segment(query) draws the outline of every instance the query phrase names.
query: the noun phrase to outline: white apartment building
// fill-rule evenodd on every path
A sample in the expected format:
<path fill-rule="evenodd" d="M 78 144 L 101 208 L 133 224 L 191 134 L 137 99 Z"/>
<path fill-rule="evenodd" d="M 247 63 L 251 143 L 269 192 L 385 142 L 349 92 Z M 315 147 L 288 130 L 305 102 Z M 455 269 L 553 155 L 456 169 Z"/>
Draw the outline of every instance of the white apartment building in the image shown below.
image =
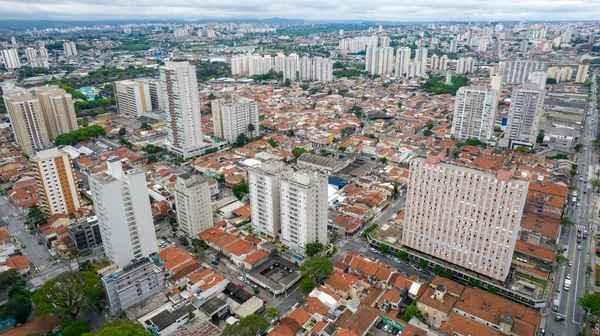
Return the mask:
<path fill-rule="evenodd" d="M 31 62 L 35 60 L 37 56 L 37 52 L 36 49 L 29 47 L 25 49 L 25 55 L 28 61 Z"/>
<path fill-rule="evenodd" d="M 408 47 L 401 47 L 403 48 L 399 48 L 396 52 L 395 67 L 395 71 L 396 77 L 401 77 L 406 75 L 408 71 L 408 64 L 410 61 L 411 53 L 411 49 Z"/>
<path fill-rule="evenodd" d="M 92 197 L 94 204 L 94 210 L 98 218 L 105 254 L 114 264 L 121 268 L 140 258 L 156 253 L 158 249 L 153 220 L 144 172 L 137 172 L 132 168 L 127 166 L 123 167 L 119 160 L 107 162 L 108 170 L 91 175 L 89 180 Z"/>
<path fill-rule="evenodd" d="M 327 176 L 321 173 L 314 171 L 294 171 L 291 169 L 286 169 L 282 174 L 280 190 L 281 230 L 281 240 L 284 246 L 288 247 L 292 251 L 301 254 L 305 254 L 305 246 L 310 243 L 319 242 L 326 246 L 327 244 L 327 222 L 328 224 Z"/>
<path fill-rule="evenodd" d="M 419 63 L 419 67 L 420 71 L 418 75 L 421 76 L 425 75 L 427 67 L 428 49 L 426 48 L 418 48 L 417 50 L 416 48 L 414 62 Z"/>
<path fill-rule="evenodd" d="M 518 146 L 534 147 L 538 133 L 540 119 L 543 112 L 543 108 L 545 97 L 545 91 L 539 89 L 539 84 L 527 83 L 520 88 L 513 89 L 511 102 L 504 138 L 501 138 L 500 145 L 506 147 L 514 148 Z"/>
<path fill-rule="evenodd" d="M 252 225 L 255 232 L 262 236 L 275 240 L 279 237 L 281 232 L 280 211 L 280 190 L 281 174 L 286 167 L 284 163 L 280 161 L 268 161 L 257 167 L 250 167 L 248 170 L 248 178 Z"/>
<path fill-rule="evenodd" d="M 580 64 L 578 67 L 575 80 L 575 83 L 581 83 L 586 82 L 589 69 L 589 64 L 585 63 L 587 64 Z"/>
<path fill-rule="evenodd" d="M 454 137 L 463 141 L 470 139 L 477 139 L 485 141 L 493 137 L 495 118 L 498 106 L 499 95 L 498 91 L 482 86 L 463 86 L 457 91 L 451 133 Z"/>
<path fill-rule="evenodd" d="M 298 78 L 298 70 L 299 58 L 297 54 L 293 53 L 288 56 L 285 56 L 283 60 L 283 74 L 284 82 L 286 79 L 290 79 L 290 81 L 296 81 Z"/>
<path fill-rule="evenodd" d="M 189 238 L 195 238 L 196 234 L 213 226 L 213 217 L 210 188 L 206 180 L 198 176 L 193 172 L 189 172 L 180 175 L 177 177 L 175 189 L 175 200 L 179 229 L 183 231 Z"/>
<path fill-rule="evenodd" d="M 450 41 L 449 50 L 449 52 L 454 53 L 458 52 L 457 51 L 457 47 L 458 43 L 456 37 Z"/>
<path fill-rule="evenodd" d="M 136 118 L 140 117 L 145 113 L 152 111 L 152 106 L 150 90 L 150 85 L 146 82 L 135 80 L 124 80 L 115 82 L 114 88 L 118 112 L 123 116 L 131 118 Z"/>
<path fill-rule="evenodd" d="M 339 42 L 339 48 L 341 51 L 345 51 L 349 53 L 358 53 L 364 51 L 369 47 L 378 47 L 378 37 L 375 35 L 371 36 L 362 36 L 351 38 L 341 39 Z"/>
<path fill-rule="evenodd" d="M 18 54 L 17 49 L 10 48 L 12 49 L 5 49 L 1 50 L 0 54 L 2 57 L 3 63 L 5 67 L 7 70 L 11 70 L 16 69 L 21 67 L 21 65 Z"/>
<path fill-rule="evenodd" d="M 471 57 L 462 57 L 458 59 L 456 73 L 458 74 L 462 74 L 473 73 L 474 71 L 474 59 Z"/>
<path fill-rule="evenodd" d="M 317 57 L 311 58 L 305 56 L 299 59 L 298 78 L 303 81 L 317 81 L 323 83 L 327 83 L 333 81 L 333 62 L 328 58 Z M 288 75 L 284 72 L 284 78 L 287 78 Z"/>
<path fill-rule="evenodd" d="M 383 75 L 392 73 L 394 69 L 394 49 L 391 47 L 370 47 L 366 49 L 366 54 L 365 67 L 366 71 L 373 75 Z"/>
<path fill-rule="evenodd" d="M 213 100 L 211 104 L 212 108 L 213 123 L 214 133 L 215 137 L 227 140 L 230 143 L 234 143 L 240 134 L 244 134 L 249 137 L 258 137 L 260 134 L 259 111 L 257 102 L 240 96 L 233 96 L 226 99 Z"/>
<path fill-rule="evenodd" d="M 78 53 L 75 42 L 71 41 L 66 41 L 64 42 L 63 43 L 63 47 L 64 55 L 68 57 L 75 56 L 79 55 L 78 54 Z"/>
<path fill-rule="evenodd" d="M 544 90 L 545 88 L 547 76 L 547 72 L 543 71 L 534 71 L 529 74 L 528 82 L 534 84 L 536 84 L 539 90 Z"/>
<path fill-rule="evenodd" d="M 81 203 L 71 159 L 67 153 L 57 148 L 52 148 L 37 152 L 31 159 L 36 167 L 37 173 L 36 178 L 40 187 L 41 201 L 42 208 L 46 210 L 50 216 L 57 214 L 63 214 L 70 215 L 75 214 L 77 210 L 81 208 Z"/>
<path fill-rule="evenodd" d="M 38 50 L 40 57 L 47 58 L 49 58 L 49 56 L 47 48 L 43 47 L 40 47 Z"/>
<path fill-rule="evenodd" d="M 200 103 L 198 92 L 198 85 L 196 77 L 195 66 L 189 64 L 189 62 L 176 62 L 166 61 L 164 66 L 160 67 L 160 77 L 164 108 L 167 122 L 167 132 L 168 146 L 171 151 L 186 159 L 203 153 L 207 146 L 203 141 L 202 134 Z"/>
<path fill-rule="evenodd" d="M 437 155 L 430 154 L 425 158 L 418 158 L 411 161 L 407 196 L 405 220 L 402 242 L 404 246 L 472 271 L 500 281 L 505 281 L 509 273 L 515 245 L 520 227 L 520 223 L 528 188 L 528 181 L 512 179 L 513 168 L 495 173 L 442 162 L 445 152 Z"/>
<path fill-rule="evenodd" d="M 518 84 L 527 83 L 530 73 L 536 71 L 547 71 L 547 64 L 545 63 L 532 60 L 517 60 L 515 61 L 508 61 L 500 63 L 500 70 L 502 74 L 503 78 L 503 83 L 508 84 Z"/>

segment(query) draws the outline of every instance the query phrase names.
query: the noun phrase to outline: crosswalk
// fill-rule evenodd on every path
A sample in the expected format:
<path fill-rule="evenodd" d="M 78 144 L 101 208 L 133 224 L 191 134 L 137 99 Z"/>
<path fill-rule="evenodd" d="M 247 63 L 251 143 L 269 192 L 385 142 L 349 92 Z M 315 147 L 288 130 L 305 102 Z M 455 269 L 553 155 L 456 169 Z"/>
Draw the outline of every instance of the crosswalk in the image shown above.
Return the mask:
<path fill-rule="evenodd" d="M 576 225 L 576 228 L 581 230 L 582 231 L 587 229 L 582 225 Z"/>
<path fill-rule="evenodd" d="M 10 215 L 6 215 L 0 218 L 3 220 L 8 220 L 10 217 Z"/>
<path fill-rule="evenodd" d="M 36 270 L 40 272 L 50 268 L 54 265 L 60 262 L 53 260 L 55 261 L 48 262 L 44 262 L 44 263 L 40 265 L 35 267 Z"/>

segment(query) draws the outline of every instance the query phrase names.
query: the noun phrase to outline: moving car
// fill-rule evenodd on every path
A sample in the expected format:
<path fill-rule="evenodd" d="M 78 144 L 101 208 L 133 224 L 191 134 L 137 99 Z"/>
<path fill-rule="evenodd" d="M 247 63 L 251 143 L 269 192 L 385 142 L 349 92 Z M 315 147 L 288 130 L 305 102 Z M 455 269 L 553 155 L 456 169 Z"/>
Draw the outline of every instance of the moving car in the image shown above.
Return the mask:
<path fill-rule="evenodd" d="M 245 279 L 243 278 L 245 277 L 239 276 L 238 275 L 237 279 L 242 282 L 244 282 Z"/>
<path fill-rule="evenodd" d="M 564 321 L 564 317 L 563 316 L 555 315 L 554 319 L 557 323 L 558 322 Z"/>

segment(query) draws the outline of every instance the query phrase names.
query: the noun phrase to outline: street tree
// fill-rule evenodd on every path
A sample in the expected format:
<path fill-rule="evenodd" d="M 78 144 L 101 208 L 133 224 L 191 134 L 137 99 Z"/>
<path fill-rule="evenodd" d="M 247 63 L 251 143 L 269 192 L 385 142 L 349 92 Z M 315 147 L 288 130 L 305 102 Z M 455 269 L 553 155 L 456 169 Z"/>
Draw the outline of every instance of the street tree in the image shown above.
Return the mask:
<path fill-rule="evenodd" d="M 41 210 L 37 204 L 33 204 L 29 209 L 28 214 L 28 219 L 29 217 L 31 223 L 36 227 L 46 224 L 48 217 L 45 213 L 41 211 Z"/>
<path fill-rule="evenodd" d="M 298 157 L 299 157 L 303 154 L 308 152 L 309 151 L 304 148 L 298 147 L 296 147 L 292 149 L 292 155 L 297 158 Z"/>
<path fill-rule="evenodd" d="M 87 322 L 80 320 L 75 321 L 75 320 L 68 319 L 63 323 L 61 327 L 63 336 L 79 336 L 83 334 L 91 332 L 91 327 Z"/>
<path fill-rule="evenodd" d="M 60 318 L 65 318 L 69 317 L 75 321 L 80 312 L 93 306 L 102 290 L 98 274 L 91 271 L 80 272 L 76 271 L 60 273 L 57 277 L 49 280 L 34 294 L 33 299 L 38 313 L 43 314 L 47 313 Z"/>
<path fill-rule="evenodd" d="M 600 179 L 598 178 L 593 178 L 588 181 L 591 186 L 592 184 L 593 190 L 594 190 L 600 187 Z"/>
<path fill-rule="evenodd" d="M 277 316 L 278 312 L 277 308 L 273 307 L 268 307 L 267 310 L 267 316 L 272 317 L 272 318 Z"/>
<path fill-rule="evenodd" d="M 391 195 L 394 200 L 397 200 L 399 196 L 399 189 L 398 185 L 394 184 L 393 188 L 392 195 Z"/>
<path fill-rule="evenodd" d="M 581 307 L 586 311 L 590 313 L 595 316 L 600 316 L 600 293 L 591 293 L 589 294 L 585 294 L 582 298 L 578 298 L 578 302 Z"/>
<path fill-rule="evenodd" d="M 261 334 L 266 331 L 269 326 L 269 324 L 263 316 L 255 314 L 252 314 L 245 317 L 240 320 L 240 326 L 241 326 L 250 331 L 252 335 L 256 335 Z"/>
<path fill-rule="evenodd" d="M 571 220 L 568 216 L 563 216 L 565 217 L 561 218 L 560 223 L 562 225 L 568 226 L 575 225 L 575 222 Z"/>
<path fill-rule="evenodd" d="M 150 336 L 151 334 L 145 330 L 143 326 L 139 324 L 123 320 L 121 320 L 105 324 L 99 332 L 95 334 L 91 332 L 83 334 L 81 336 L 113 336 L 117 335 L 122 336 Z"/>
<path fill-rule="evenodd" d="M 568 262 L 568 258 L 561 254 L 556 254 L 555 259 L 559 265 L 566 265 Z"/>
<path fill-rule="evenodd" d="M 306 293 L 310 292 L 316 287 L 313 281 L 308 277 L 303 277 L 300 283 L 299 287 L 302 291 Z"/>
<path fill-rule="evenodd" d="M 333 264 L 325 257 L 312 257 L 301 265 L 300 270 L 303 276 L 307 276 L 314 280 L 314 284 L 320 284 L 323 278 L 329 276 L 333 270 Z"/>

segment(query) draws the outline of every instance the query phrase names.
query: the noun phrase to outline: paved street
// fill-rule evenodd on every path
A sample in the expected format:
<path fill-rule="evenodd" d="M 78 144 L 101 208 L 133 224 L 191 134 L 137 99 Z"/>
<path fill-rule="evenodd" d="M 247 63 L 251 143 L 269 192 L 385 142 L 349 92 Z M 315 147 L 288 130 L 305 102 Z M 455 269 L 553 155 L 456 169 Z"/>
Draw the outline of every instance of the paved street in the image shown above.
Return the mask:
<path fill-rule="evenodd" d="M 587 182 L 590 179 L 595 177 L 599 168 L 597 164 L 597 155 L 591 143 L 596 138 L 596 123 L 598 118 L 595 107 L 596 78 L 594 74 L 592 78 L 592 96 L 588 113 L 592 113 L 584 120 L 584 128 L 582 136 L 584 147 L 579 153 L 577 162 L 579 174 L 576 178 L 576 184 L 580 191 L 579 195 L 580 206 L 571 205 L 567 214 L 577 225 L 563 227 L 560 244 L 567 248 L 567 256 L 573 266 L 560 266 L 556 275 L 557 283 L 555 287 L 560 298 L 560 302 L 558 315 L 565 317 L 565 321 L 558 322 L 554 320 L 555 313 L 548 314 L 546 335 L 576 335 L 581 329 L 584 313 L 576 300 L 585 294 L 589 285 L 586 281 L 586 270 L 590 252 L 594 254 L 595 246 L 591 246 L 592 238 L 596 230 L 593 222 L 598 211 L 594 206 L 596 197 L 598 197 Z M 577 243 L 578 229 L 588 231 L 588 239 Z M 563 289 L 565 277 L 567 273 L 571 275 L 571 288 L 567 292 Z M 550 311 L 552 306 L 550 301 Z"/>

